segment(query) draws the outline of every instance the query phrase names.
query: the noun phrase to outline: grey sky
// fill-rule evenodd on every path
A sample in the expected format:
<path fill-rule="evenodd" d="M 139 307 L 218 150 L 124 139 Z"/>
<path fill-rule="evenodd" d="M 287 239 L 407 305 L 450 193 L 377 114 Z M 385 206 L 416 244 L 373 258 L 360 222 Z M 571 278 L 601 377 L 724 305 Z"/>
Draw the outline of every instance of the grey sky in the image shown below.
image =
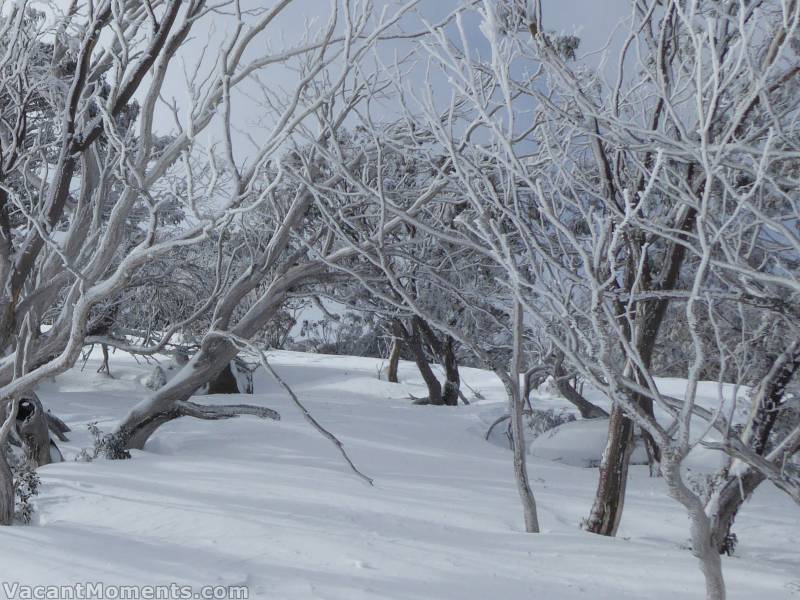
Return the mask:
<path fill-rule="evenodd" d="M 585 52 L 601 48 L 622 18 L 628 15 L 630 0 L 544 0 L 543 12 L 546 28 L 559 32 L 579 35 L 582 39 L 581 51 Z M 275 50 L 299 43 L 308 30 L 321 27 L 330 15 L 331 0 L 296 0 L 291 8 L 272 25 L 269 34 L 251 50 L 251 55 L 267 51 L 267 43 Z M 193 39 L 187 44 L 182 57 L 187 66 L 196 61 L 204 46 L 208 46 L 206 60 L 210 65 L 216 50 L 232 28 L 232 20 L 221 16 L 209 16 L 195 27 Z M 421 19 L 436 23 L 463 4 L 463 0 L 420 0 L 414 14 L 408 16 L 403 23 L 406 30 L 421 30 Z M 235 110 L 235 124 L 242 129 L 258 137 L 260 110 L 255 100 L 237 94 Z M 181 63 L 175 62 L 162 95 L 167 100 L 174 98 L 180 108 L 188 106 L 186 86 Z M 280 65 L 268 68 L 263 80 L 274 90 L 282 86 L 290 87 L 296 75 Z M 470 42 L 478 52 L 485 47 L 485 41 L 478 28 L 478 21 L 473 17 L 467 17 L 465 21 Z M 239 134 L 236 140 L 237 149 L 243 158 L 249 154 L 251 146 L 245 135 Z M 159 116 L 159 128 L 165 131 L 173 128 L 173 117 L 166 109 Z M 392 8 L 404 4 L 406 0 L 375 0 L 376 14 L 384 7 Z M 244 6 L 266 8 L 274 5 L 274 0 L 243 0 Z M 211 127 L 206 134 L 206 140 L 218 138 L 218 129 Z M 258 89 L 250 85 L 245 90 L 252 96 L 258 96 Z M 381 56 L 391 57 L 392 47 L 381 50 Z M 66 4 L 67 0 L 57 0 L 57 4 Z M 600 60 L 595 56 L 589 58 L 590 62 Z"/>

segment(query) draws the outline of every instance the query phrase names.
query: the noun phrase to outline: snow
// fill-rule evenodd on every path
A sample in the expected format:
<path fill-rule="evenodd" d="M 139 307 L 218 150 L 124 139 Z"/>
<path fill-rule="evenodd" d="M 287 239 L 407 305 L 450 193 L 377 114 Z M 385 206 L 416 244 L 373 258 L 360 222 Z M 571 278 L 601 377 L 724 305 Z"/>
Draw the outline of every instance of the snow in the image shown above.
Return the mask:
<path fill-rule="evenodd" d="M 539 458 L 563 463 L 567 465 L 582 467 L 595 467 L 599 465 L 608 437 L 609 419 L 593 419 L 575 421 L 561 425 L 539 436 L 530 443 L 529 448 L 532 455 Z M 647 460 L 646 448 L 638 439 L 637 443 L 631 458 L 631 464 L 647 465 Z"/>
<path fill-rule="evenodd" d="M 281 422 L 244 417 L 218 423 L 183 418 L 160 429 L 142 452 L 134 452 L 132 460 L 81 462 L 71 460 L 91 442 L 85 423 L 95 420 L 107 432 L 147 391 L 143 385 L 152 368 L 119 355 L 112 356 L 112 379 L 94 372 L 100 363 L 93 357 L 82 371 L 76 368 L 40 389 L 41 400 L 72 427 L 71 442 L 59 444 L 68 461 L 41 468 L 42 485 L 35 524 L 4 529 L 0 557 L 0 580 L 33 585 L 62 585 L 97 581 L 121 585 L 248 585 L 251 598 L 356 600 L 615 599 L 693 599 L 703 597 L 703 581 L 696 562 L 687 549 L 688 522 L 680 506 L 666 496 L 662 480 L 649 478 L 645 466 L 633 466 L 620 534 L 614 539 L 588 534 L 578 527 L 591 505 L 598 470 L 549 459 L 534 446 L 528 469 L 539 506 L 542 535 L 524 534 L 508 449 L 482 439 L 487 426 L 503 411 L 503 387 L 491 373 L 464 368 L 463 379 L 486 398 L 465 407 L 414 406 L 407 397 L 425 395 L 411 364 L 402 364 L 400 385 L 377 380 L 381 360 L 279 352 L 271 354 L 272 363 L 322 424 L 339 436 L 357 465 L 377 483 L 372 489 L 350 473 L 333 447 L 304 422 L 281 388 L 259 370 L 255 396 L 215 397 L 215 402 L 252 402 L 266 405 L 281 412 Z M 739 514 L 736 529 L 740 541 L 736 556 L 723 560 L 731 600 L 800 598 L 800 573 L 797 550 L 800 536 L 797 507 L 782 493 L 765 484 Z M 578 421 L 560 446 L 570 446 L 598 426 Z M 544 407 L 568 406 L 557 397 L 541 397 L 535 402 Z M 553 443 L 563 435 L 542 435 L 539 446 Z"/>

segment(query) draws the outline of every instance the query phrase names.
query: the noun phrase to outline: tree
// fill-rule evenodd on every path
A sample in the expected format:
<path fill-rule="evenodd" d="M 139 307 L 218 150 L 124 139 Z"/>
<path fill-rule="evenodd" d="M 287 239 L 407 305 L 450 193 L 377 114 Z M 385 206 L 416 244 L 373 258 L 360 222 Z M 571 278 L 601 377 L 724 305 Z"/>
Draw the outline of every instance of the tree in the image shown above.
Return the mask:
<path fill-rule="evenodd" d="M 717 407 L 702 407 L 697 390 L 702 373 L 716 373 L 721 382 L 740 349 L 725 344 L 718 320 L 725 306 L 753 306 L 788 317 L 793 314 L 797 246 L 790 228 L 798 205 L 791 151 L 798 113 L 796 96 L 797 60 L 791 42 L 798 25 L 798 3 L 759 3 L 759 9 L 708 2 L 637 2 L 633 3 L 630 24 L 613 83 L 569 60 L 575 55 L 576 40 L 555 36 L 544 29 L 540 4 L 529 13 L 522 3 L 478 3 L 476 7 L 491 56 L 483 63 L 473 54 L 463 20 L 456 16 L 453 40 L 443 27 L 433 31 L 422 55 L 433 74 L 418 94 L 405 88 L 398 75 L 394 86 L 405 110 L 403 132 L 363 119 L 377 141 L 428 156 L 444 149 L 444 161 L 429 160 L 436 177 L 446 180 L 435 196 L 395 195 L 383 179 L 341 168 L 365 202 L 359 212 L 377 223 L 392 217 L 467 256 L 459 265 L 485 262 L 501 273 L 505 293 L 488 296 L 511 321 L 536 336 L 545 335 L 573 370 L 615 402 L 609 441 L 589 529 L 613 534 L 621 516 L 629 452 L 634 425 L 649 437 L 652 462 L 665 479 L 670 496 L 686 509 L 691 525 L 692 549 L 706 578 L 707 598 L 725 598 L 725 588 L 713 528 L 700 497 L 687 486 L 680 464 L 710 429 L 716 429 L 738 461 L 749 455 L 734 441 L 729 400 L 720 395 Z M 677 303 L 690 343 L 686 393 L 680 398 L 668 398 L 659 388 L 653 366 L 658 334 L 670 305 Z M 361 257 L 385 273 L 406 305 L 428 318 L 431 312 L 404 292 L 395 249 L 377 244 Z M 440 288 L 467 305 L 488 307 L 470 295 L 470 288 L 440 275 L 430 263 L 427 270 Z M 432 80 L 438 75 L 449 83 L 448 97 L 441 103 Z M 455 226 L 445 218 L 445 206 L 459 203 Z M 432 319 L 435 326 L 458 337 L 458 327 Z M 751 457 L 749 462 L 778 477 L 774 469 Z M 655 418 L 654 404 L 669 416 L 667 423 Z M 380 288 L 362 277 L 373 295 Z"/>
<path fill-rule="evenodd" d="M 297 160 L 282 150 L 292 132 L 306 126 L 323 105 L 344 118 L 361 97 L 361 90 L 350 88 L 349 75 L 368 49 L 414 5 L 412 1 L 371 24 L 369 7 L 332 3 L 328 21 L 291 47 L 253 51 L 295 2 L 283 0 L 264 10 L 242 11 L 236 2 L 208 4 L 203 0 L 146 3 L 109 1 L 73 3 L 68 13 L 55 16 L 54 30 L 30 15 L 24 2 L 1 21 L 8 73 L 3 82 L 10 98 L 23 97 L 5 123 L 18 123 L 2 141 L 15 181 L 3 184 L 2 213 L 13 219 L 4 231 L 0 304 L 4 313 L 0 363 L 0 400 L 4 406 L 42 380 L 72 367 L 86 343 L 99 343 L 147 356 L 163 350 L 178 331 L 210 313 L 216 328 L 226 328 L 246 295 L 252 305 L 237 322 L 237 334 L 255 335 L 278 311 L 294 287 L 325 270 L 312 262 L 293 269 L 291 259 L 300 246 L 287 243 L 298 226 L 313 236 L 313 226 L 303 224 L 309 203 L 301 194 L 290 200 L 274 197 L 284 175 L 283 161 Z M 142 343 L 103 334 L 91 324 L 123 301 L 146 270 L 162 256 L 184 257 L 207 242 L 216 248 L 215 289 L 190 315 Z M 183 415 L 211 418 L 234 416 L 234 408 L 204 409 L 183 401 L 220 371 L 238 352 L 226 339 L 204 340 L 192 362 L 148 406 L 136 409 L 120 429 L 133 447 L 141 444 L 160 422 Z M 164 84 L 190 35 L 206 19 L 229 18 L 234 30 L 215 53 L 207 50 L 187 74 L 190 106 L 159 105 Z M 253 151 L 241 157 L 235 146 L 232 114 L 239 88 L 252 85 L 265 92 L 264 117 L 275 120 Z M 248 261 L 250 271 L 223 271 L 227 236 L 270 201 L 271 237 L 234 247 L 229 268 Z M 273 95 L 258 78 L 280 65 L 299 69 L 292 93 Z M 41 93 L 59 126 L 25 129 L 39 105 L 29 100 L 34 92 L 14 88 L 19 80 Z M 165 107 L 174 116 L 175 126 L 167 135 L 156 129 L 156 113 Z M 213 128 L 221 131 L 221 141 L 203 149 L 198 135 Z M 27 58 L 44 47 L 51 64 Z M 56 39 L 49 47 L 42 39 Z"/>

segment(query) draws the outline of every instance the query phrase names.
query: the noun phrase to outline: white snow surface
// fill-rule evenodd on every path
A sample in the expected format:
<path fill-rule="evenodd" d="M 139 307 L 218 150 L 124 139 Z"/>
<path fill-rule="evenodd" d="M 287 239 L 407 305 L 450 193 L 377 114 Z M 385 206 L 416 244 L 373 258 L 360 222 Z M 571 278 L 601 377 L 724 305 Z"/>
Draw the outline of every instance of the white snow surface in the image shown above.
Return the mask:
<path fill-rule="evenodd" d="M 648 476 L 647 466 L 633 466 L 620 533 L 615 539 L 584 533 L 578 526 L 591 507 L 598 471 L 531 455 L 529 468 L 543 533 L 524 534 L 509 449 L 482 439 L 487 427 L 505 409 L 502 384 L 489 372 L 463 368 L 463 379 L 486 398 L 458 408 L 412 405 L 407 396 L 425 394 L 412 364 L 402 364 L 399 385 L 377 380 L 381 360 L 274 352 L 271 361 L 319 421 L 341 439 L 356 464 L 376 482 L 372 488 L 350 473 L 333 446 L 306 424 L 283 390 L 259 370 L 253 396 L 214 396 L 214 403 L 259 403 L 280 411 L 281 422 L 245 417 L 215 423 L 184 418 L 164 426 L 131 461 L 74 462 L 76 454 L 91 443 L 85 424 L 95 420 L 107 432 L 147 391 L 142 384 L 151 369 L 119 354 L 112 356 L 112 379 L 96 373 L 96 357 L 40 388 L 41 400 L 73 428 L 70 442 L 60 444 L 67 461 L 40 468 L 42 482 L 34 524 L 2 529 L 0 580 L 33 585 L 63 585 L 101 581 L 108 585 L 248 585 L 250 598 L 356 600 L 362 599 L 441 600 L 702 599 L 703 581 L 696 561 L 688 549 L 688 521 L 681 507 L 666 495 L 663 481 Z M 735 529 L 740 541 L 736 556 L 722 559 L 731 600 L 800 599 L 800 511 L 784 494 L 765 483 L 739 514 Z M 560 397 L 537 397 L 538 407 L 569 407 Z M 664 382 L 675 391 L 682 382 Z"/>

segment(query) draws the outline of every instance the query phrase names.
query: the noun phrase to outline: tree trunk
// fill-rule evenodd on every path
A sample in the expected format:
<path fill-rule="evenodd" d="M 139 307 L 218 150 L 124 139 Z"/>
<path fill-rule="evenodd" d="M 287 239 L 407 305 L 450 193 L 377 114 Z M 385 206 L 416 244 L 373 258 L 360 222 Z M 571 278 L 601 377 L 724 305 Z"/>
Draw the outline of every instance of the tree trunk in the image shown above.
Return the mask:
<path fill-rule="evenodd" d="M 511 428 L 513 444 L 513 462 L 515 478 L 522 505 L 526 533 L 540 533 L 538 519 L 536 503 L 530 485 L 527 473 L 526 455 L 527 449 L 525 441 L 525 436 L 523 420 L 523 401 L 518 389 L 516 393 L 512 392 L 509 399 L 511 414 Z"/>
<path fill-rule="evenodd" d="M 610 418 L 608 442 L 601 461 L 599 482 L 592 510 L 585 527 L 587 531 L 612 536 L 616 535 L 622 513 L 627 479 L 633 447 L 634 423 L 625 415 L 621 406 L 615 404 Z M 667 305 L 666 301 L 661 301 L 649 312 L 643 308 L 644 332 L 636 341 L 645 368 L 649 369 L 651 363 L 657 335 L 664 318 Z M 651 435 L 643 430 L 642 435 L 647 451 L 651 477 L 660 475 L 661 452 Z M 647 416 L 654 418 L 652 399 L 641 394 L 634 394 L 631 399 L 638 404 Z"/>
<path fill-rule="evenodd" d="M 626 417 L 620 405 L 615 403 L 612 410 L 609 422 L 609 435 L 600 466 L 598 486 L 593 506 L 589 517 L 584 524 L 584 529 L 593 533 L 610 536 L 616 535 L 622 516 L 630 457 L 633 447 L 633 422 Z"/>
<path fill-rule="evenodd" d="M 608 535 L 615 535 L 618 526 L 624 501 L 624 496 L 633 440 L 633 425 L 624 415 L 621 408 L 615 407 L 612 411 L 609 433 L 608 445 L 604 453 L 600 469 L 601 473 L 593 508 L 587 523 L 587 530 Z M 664 321 L 670 300 L 665 298 L 637 303 L 637 313 L 641 326 L 634 341 L 645 370 L 650 368 L 659 333 Z M 642 275 L 642 289 L 673 289 L 677 283 L 681 267 L 686 259 L 686 250 L 682 244 L 673 242 L 663 262 L 657 280 L 653 282 L 653 274 L 646 261 Z M 650 434 L 643 430 L 642 435 L 647 451 L 651 477 L 660 474 L 661 451 Z M 688 207 L 676 223 L 683 239 L 693 229 L 696 218 L 696 209 Z M 653 417 L 653 406 L 651 398 L 635 393 L 633 398 L 648 416 Z M 625 444 L 623 448 L 611 449 L 611 443 Z M 690 181 L 693 176 L 691 164 L 686 175 Z M 639 267 L 631 263 L 629 275 Z M 628 331 L 629 339 L 635 333 Z M 608 512 L 608 518 L 601 517 Z"/>
<path fill-rule="evenodd" d="M 425 339 L 431 351 L 441 363 L 445 373 L 445 380 L 443 396 L 443 404 L 457 407 L 460 389 L 460 375 L 454 349 L 454 339 L 450 336 L 445 336 L 445 342 L 440 341 L 431 327 L 420 316 L 414 316 L 414 323 Z"/>
<path fill-rule="evenodd" d="M 10 298 L 4 296 L 0 298 L 0 355 L 5 356 L 8 352 L 9 348 L 14 348 L 10 345 L 15 337 L 16 320 L 14 306 Z"/>
<path fill-rule="evenodd" d="M 692 553 L 698 560 L 705 580 L 707 600 L 725 600 L 726 592 L 722 571 L 720 555 L 712 540 L 712 532 L 711 523 L 705 512 L 701 500 L 684 484 L 680 471 L 680 460 L 667 460 L 661 468 L 671 497 L 681 503 L 686 510 L 690 519 L 690 530 L 692 549 Z"/>
<path fill-rule="evenodd" d="M 0 417 L 2 418 L 0 428 L 0 526 L 12 525 L 15 511 L 15 492 L 12 472 L 7 461 L 6 451 L 11 431 L 15 424 L 19 404 L 17 400 L 12 400 L 9 407 L 0 407 Z"/>
<path fill-rule="evenodd" d="M 524 404 L 525 400 L 522 395 L 520 380 L 522 373 L 523 347 L 523 315 L 521 306 L 517 301 L 515 305 L 513 323 L 514 327 L 513 354 L 508 375 L 497 369 L 496 371 L 506 389 L 509 401 L 510 421 L 513 446 L 513 461 L 515 480 L 523 508 L 524 523 L 526 532 L 531 533 L 540 533 L 536 502 L 528 479 L 526 459 L 527 449 L 523 419 Z"/>
<path fill-rule="evenodd" d="M 30 393 L 20 399 L 16 420 L 16 428 L 25 443 L 29 458 L 38 466 L 43 466 L 52 463 L 51 445 L 55 445 L 50 440 L 50 430 L 46 414 L 39 399 L 35 394 Z"/>
<path fill-rule="evenodd" d="M 103 361 L 97 372 L 100 373 L 106 373 L 110 378 L 111 376 L 109 362 L 109 355 L 108 346 L 105 344 L 101 344 L 101 348 L 103 357 Z"/>
<path fill-rule="evenodd" d="M 763 456 L 767 450 L 768 440 L 779 414 L 786 388 L 800 368 L 800 341 L 794 340 L 782 354 L 774 359 L 772 367 L 759 387 L 754 404 L 754 411 L 743 441 L 750 444 L 757 455 Z"/>
<path fill-rule="evenodd" d="M 706 510 L 711 522 L 711 534 L 712 542 L 718 553 L 731 555 L 734 550 L 735 542 L 731 532 L 732 526 L 739 509 L 746 500 L 761 483 L 765 480 L 765 476 L 757 471 L 750 469 L 742 476 L 728 476 L 723 485 L 714 493 L 707 506 Z"/>
<path fill-rule="evenodd" d="M 6 454 L 5 443 L 0 448 L 0 526 L 7 526 L 13 523 L 15 508 L 15 492 L 14 488 L 13 475 L 6 459 Z"/>
<path fill-rule="evenodd" d="M 398 383 L 398 370 L 401 351 L 402 347 L 402 343 L 401 339 L 395 336 L 393 339 L 389 357 L 387 376 L 387 381 L 394 383 Z"/>
<path fill-rule="evenodd" d="M 752 415 L 743 441 L 750 444 L 756 454 L 762 456 L 766 453 L 770 436 L 779 414 L 786 387 L 800 368 L 800 341 L 794 341 L 775 361 L 756 392 Z M 735 539 L 731 531 L 736 515 L 743 504 L 766 478 L 765 475 L 751 468 L 743 475 L 729 475 L 724 483 L 711 499 L 706 508 L 712 522 L 712 541 L 720 554 L 733 554 Z"/>
<path fill-rule="evenodd" d="M 436 405 L 442 405 L 443 403 L 441 384 L 432 370 L 429 362 L 423 347 L 420 328 L 418 324 L 412 319 L 412 325 L 410 333 L 398 319 L 392 321 L 396 334 L 402 337 L 407 347 L 412 351 L 416 365 L 428 389 L 428 397 L 426 403 Z"/>
<path fill-rule="evenodd" d="M 226 340 L 216 340 L 204 344 L 176 376 L 130 411 L 128 415 L 122 420 L 115 433 L 120 437 L 126 449 L 142 449 L 148 438 L 163 424 L 179 416 L 172 411 L 176 403 L 187 400 L 198 389 L 204 385 L 217 373 L 223 370 L 238 353 L 239 349 Z"/>
<path fill-rule="evenodd" d="M 137 405 L 123 418 L 114 434 L 120 437 L 125 449 L 142 449 L 147 440 L 164 421 L 158 416 L 168 411 L 177 403 L 186 400 L 238 355 L 239 349 L 229 341 L 216 337 L 203 343 L 198 351 L 165 386 L 154 392 Z M 324 265 L 297 265 L 274 279 L 255 304 L 251 306 L 231 330 L 234 335 L 248 339 L 263 328 L 276 314 L 285 301 L 290 290 L 301 282 L 324 271 Z"/>
<path fill-rule="evenodd" d="M 444 387 L 443 398 L 444 404 L 450 406 L 456 406 L 458 403 L 460 388 L 460 376 L 453 346 L 453 341 L 452 337 L 448 336 L 443 346 L 443 363 L 446 379 Z"/>

